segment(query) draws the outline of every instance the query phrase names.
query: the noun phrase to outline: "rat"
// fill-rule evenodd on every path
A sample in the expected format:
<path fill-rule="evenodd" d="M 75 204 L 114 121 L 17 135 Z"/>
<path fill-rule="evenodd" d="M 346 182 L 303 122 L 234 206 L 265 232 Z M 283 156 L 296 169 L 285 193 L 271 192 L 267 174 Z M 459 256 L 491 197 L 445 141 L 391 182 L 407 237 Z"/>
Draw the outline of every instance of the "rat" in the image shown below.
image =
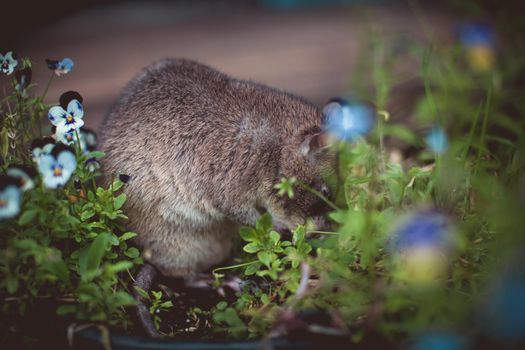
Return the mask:
<path fill-rule="evenodd" d="M 169 58 L 157 62 L 146 68 L 127 85 L 103 123 L 101 135 L 101 149 L 107 153 L 102 163 L 106 173 L 130 175 L 130 179 L 125 188 L 127 199 L 124 209 L 129 218 L 128 228 L 138 234 L 134 242 L 142 248 L 145 264 L 136 277 L 136 284 L 144 289 L 149 288 L 158 270 L 164 276 L 190 279 L 226 260 L 231 255 L 232 241 L 240 226 L 254 226 L 258 218 L 266 212 L 271 213 L 275 228 L 291 230 L 311 217 L 322 223 L 322 214 L 329 210 L 320 198 L 302 187 L 295 187 L 293 198 L 278 195 L 275 185 L 283 178 L 296 178 L 325 196 L 330 195 L 324 176 L 333 169 L 335 158 L 323 129 L 324 116 L 321 110 L 304 99 L 255 82 L 236 79 L 207 66 L 191 60 Z M 149 316 L 146 306 L 139 304 L 139 316 L 148 334 L 158 336 L 153 324 L 143 320 Z"/>

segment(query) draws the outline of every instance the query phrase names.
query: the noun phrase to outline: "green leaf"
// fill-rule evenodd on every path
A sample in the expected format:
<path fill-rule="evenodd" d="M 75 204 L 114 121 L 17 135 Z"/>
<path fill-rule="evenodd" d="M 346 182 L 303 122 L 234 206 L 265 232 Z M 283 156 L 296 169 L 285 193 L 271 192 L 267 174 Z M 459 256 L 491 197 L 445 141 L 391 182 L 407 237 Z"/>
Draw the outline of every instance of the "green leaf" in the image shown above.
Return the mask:
<path fill-rule="evenodd" d="M 95 238 L 89 247 L 86 256 L 86 262 L 85 273 L 83 277 L 98 270 L 101 262 L 106 252 L 106 249 L 108 245 L 109 237 L 107 233 L 101 233 Z M 89 281 L 90 278 L 86 277 Z M 91 277 L 95 276 L 88 276 Z"/>
<path fill-rule="evenodd" d="M 125 306 L 129 306 L 134 305 L 136 304 L 136 300 L 130 295 L 127 293 L 123 291 L 116 291 L 114 294 L 110 295 L 107 299 L 107 304 L 110 305 L 114 308 Z"/>
<path fill-rule="evenodd" d="M 66 264 L 63 260 L 60 260 L 56 261 L 51 261 L 47 263 L 44 265 L 45 269 L 54 275 L 61 281 L 67 284 L 71 283 L 70 282 L 70 278 L 69 271 Z"/>
<path fill-rule="evenodd" d="M 127 198 L 125 193 L 121 193 L 121 194 L 116 197 L 115 196 L 114 203 L 114 208 L 116 209 L 120 209 L 123 205 L 125 203 L 126 199 Z"/>
<path fill-rule="evenodd" d="M 81 221 L 85 221 L 89 219 L 95 215 L 95 211 L 94 211 L 90 209 L 83 212 L 82 211 L 81 218 L 80 216 Z"/>
<path fill-rule="evenodd" d="M 18 221 L 19 225 L 23 226 L 32 221 L 34 221 L 33 220 L 38 212 L 38 209 L 31 209 L 23 212 Z"/>
<path fill-rule="evenodd" d="M 248 253 L 255 253 L 261 250 L 262 249 L 261 245 L 257 242 L 253 242 L 248 244 L 243 247 L 243 250 Z"/>
<path fill-rule="evenodd" d="M 268 295 L 266 294 L 262 294 L 260 298 L 261 298 L 261 302 L 266 305 L 267 304 L 269 304 L 271 300 L 270 299 Z"/>
<path fill-rule="evenodd" d="M 93 158 L 101 158 L 105 156 L 105 153 L 101 151 L 93 151 L 91 152 L 90 152 L 85 155 L 86 159 Z"/>
<path fill-rule="evenodd" d="M 112 274 L 120 272 L 125 270 L 130 269 L 133 267 L 133 263 L 132 263 L 128 261 L 122 261 L 112 264 L 106 264 L 105 266 L 105 270 L 110 273 Z"/>
<path fill-rule="evenodd" d="M 331 219 L 337 223 L 341 224 L 345 222 L 347 218 L 346 212 L 341 210 L 337 211 L 331 212 L 327 215 L 331 218 L 329 219 Z"/>
<path fill-rule="evenodd" d="M 124 254 L 130 258 L 135 258 L 139 256 L 140 254 L 139 250 L 137 248 L 133 247 L 127 249 Z"/>
<path fill-rule="evenodd" d="M 160 300 L 162 297 L 162 292 L 160 291 L 153 291 L 152 289 L 151 293 L 153 296 L 155 301 L 156 300 Z"/>
<path fill-rule="evenodd" d="M 262 233 L 265 233 L 272 229 L 273 225 L 272 224 L 272 218 L 270 214 L 266 213 L 263 215 L 257 220 L 256 225 L 256 230 Z"/>
<path fill-rule="evenodd" d="M 269 252 L 265 251 L 261 251 L 257 253 L 257 256 L 259 260 L 260 261 L 265 265 L 269 267 L 270 267 L 271 263 L 275 257 L 275 255 Z"/>
<path fill-rule="evenodd" d="M 221 302 L 217 303 L 216 308 L 219 310 L 225 310 L 227 308 L 228 304 L 226 301 L 219 301 Z"/>
<path fill-rule="evenodd" d="M 137 286 L 134 286 L 135 291 L 142 297 L 147 300 L 150 300 L 150 297 L 147 292 L 143 289 Z"/>
<path fill-rule="evenodd" d="M 262 264 L 258 262 L 252 264 L 247 266 L 244 272 L 245 275 L 248 276 L 255 274 L 260 268 Z"/>
<path fill-rule="evenodd" d="M 128 240 L 137 236 L 137 233 L 128 231 L 121 235 L 119 238 L 120 241 L 124 241 Z"/>
<path fill-rule="evenodd" d="M 120 242 L 118 238 L 115 234 L 111 233 L 108 234 L 109 239 L 109 243 L 114 246 L 119 246 Z"/>
<path fill-rule="evenodd" d="M 275 231 L 271 231 L 269 235 L 270 241 L 272 244 L 273 245 L 277 245 L 280 239 L 280 235 L 279 233 Z"/>
<path fill-rule="evenodd" d="M 241 227 L 239 231 L 239 233 L 243 240 L 250 242 L 257 240 L 257 234 L 255 230 L 253 228 L 249 227 Z"/>
<path fill-rule="evenodd" d="M 19 284 L 19 282 L 17 278 L 15 277 L 10 277 L 6 279 L 6 284 L 7 290 L 9 294 L 13 294 L 17 291 Z"/>
<path fill-rule="evenodd" d="M 74 313 L 76 312 L 76 305 L 66 304 L 65 305 L 61 305 L 57 308 L 56 313 L 61 316 Z"/>
<path fill-rule="evenodd" d="M 113 192 L 115 192 L 122 188 L 124 184 L 123 182 L 118 179 L 113 182 L 112 187 Z"/>
<path fill-rule="evenodd" d="M 159 306 L 160 308 L 164 308 L 165 309 L 173 307 L 173 304 L 171 300 L 163 302 Z"/>

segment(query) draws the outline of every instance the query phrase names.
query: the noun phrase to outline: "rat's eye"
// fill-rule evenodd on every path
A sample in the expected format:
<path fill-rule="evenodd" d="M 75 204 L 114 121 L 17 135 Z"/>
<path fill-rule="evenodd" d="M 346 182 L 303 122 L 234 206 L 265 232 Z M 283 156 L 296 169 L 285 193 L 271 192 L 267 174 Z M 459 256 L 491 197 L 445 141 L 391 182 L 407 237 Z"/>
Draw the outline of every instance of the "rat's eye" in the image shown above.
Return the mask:
<path fill-rule="evenodd" d="M 322 184 L 320 185 L 315 186 L 315 187 L 318 192 L 325 197 L 329 197 L 330 193 L 329 189 L 325 184 Z"/>
<path fill-rule="evenodd" d="M 325 197 L 328 197 L 330 193 L 329 188 L 325 185 L 321 185 L 320 189 L 320 193 Z"/>

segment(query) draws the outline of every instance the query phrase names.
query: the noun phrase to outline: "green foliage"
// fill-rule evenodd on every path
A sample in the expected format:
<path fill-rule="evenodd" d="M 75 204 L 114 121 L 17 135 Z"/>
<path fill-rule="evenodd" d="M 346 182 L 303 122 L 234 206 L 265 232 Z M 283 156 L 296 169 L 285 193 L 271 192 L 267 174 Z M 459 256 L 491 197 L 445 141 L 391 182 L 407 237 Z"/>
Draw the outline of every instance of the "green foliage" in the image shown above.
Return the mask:
<path fill-rule="evenodd" d="M 2 305 L 3 317 L 10 317 L 12 321 L 23 316 L 30 307 L 44 300 L 52 300 L 56 305 L 56 314 L 73 316 L 77 320 L 104 322 L 126 328 L 131 324 L 125 308 L 136 304 L 128 289 L 130 271 L 142 262 L 139 251 L 127 242 L 137 234 L 125 230 L 126 216 L 121 209 L 127 198 L 122 191 L 123 183 L 118 180 L 112 181 L 107 188 L 96 185 L 95 178 L 101 173 L 88 171 L 84 165 L 87 160 L 93 158 L 99 159 L 104 156 L 103 152 L 82 153 L 79 145 L 74 145 L 77 158 L 77 168 L 73 177 L 64 188 L 53 190 L 45 189 L 38 176 L 35 180 L 35 189 L 24 192 L 20 213 L 16 218 L 0 220 L 0 296 L 3 300 Z M 2 140 L 0 150 L 2 162 L 1 173 L 11 164 L 32 164 L 31 156 L 27 149 L 32 140 L 46 133 L 39 128 L 49 107 L 43 103 L 44 96 L 36 97 L 28 95 L 29 87 L 22 93 L 15 90 L 1 101 L 9 112 L 2 112 L 0 136 Z M 80 184 L 80 188 L 72 186 L 74 181 Z M 24 59 L 24 65 L 30 65 L 30 60 Z"/>
<path fill-rule="evenodd" d="M 294 177 L 290 178 L 282 178 L 278 184 L 274 185 L 274 188 L 278 190 L 278 196 L 282 196 L 286 194 L 289 198 L 293 198 L 294 196 L 294 189 L 293 189 L 297 182 L 297 179 Z"/>
<path fill-rule="evenodd" d="M 161 326 L 162 320 L 159 313 L 168 311 L 173 308 L 173 304 L 171 300 L 163 300 L 163 293 L 160 291 L 150 291 L 149 294 L 141 288 L 135 286 L 135 289 L 138 293 L 144 300 L 148 302 L 149 306 L 149 311 L 154 323 L 156 328 L 161 334 L 166 335 L 173 335 L 173 329 L 169 334 L 165 333 L 161 330 Z"/>
<path fill-rule="evenodd" d="M 515 73 L 525 71 L 525 60 L 501 52 L 500 63 L 486 72 L 469 70 L 458 47 L 422 47 L 415 44 L 404 52 L 413 60 L 420 58 L 424 92 L 417 101 L 414 116 L 429 127 L 439 125 L 446 129 L 449 139 L 448 150 L 441 156 L 426 149 L 424 135 L 388 119 L 389 111 L 380 111 L 383 117 L 369 139 L 349 144 L 342 142 L 338 144 L 337 184 L 332 198 L 320 198 L 331 204 L 332 231 L 308 231 L 305 226 L 296 227 L 291 238 L 272 229 L 271 218 L 266 214 L 261 217 L 255 228 L 244 227 L 240 229 L 245 256 L 238 264 L 216 270 L 241 268 L 244 280 L 256 281 L 238 292 L 234 301 L 219 303 L 212 311 L 215 320 L 233 337 L 254 337 L 264 335 L 277 324 L 283 315 L 314 307 L 336 316 L 344 329 L 353 329 L 352 340 L 359 341 L 369 329 L 395 341 L 424 330 L 470 326 L 493 270 L 498 261 L 524 243 L 521 233 L 525 223 L 521 211 L 523 200 L 518 193 L 523 193 L 525 110 L 516 95 Z M 424 269 L 425 256 L 419 256 L 415 264 L 393 249 L 392 240 L 396 227 L 405 215 L 414 211 L 429 208 L 446 214 L 454 221 L 453 240 L 454 251 L 449 254 L 442 274 L 434 274 Z M 376 89 L 363 89 L 363 99 L 375 101 L 378 109 L 384 109 L 391 97 L 389 92 L 404 80 L 395 74 L 397 63 L 404 59 L 375 34 L 370 47 L 373 66 L 368 70 Z M 385 146 L 387 137 L 417 152 L 401 162 L 391 155 L 392 149 Z M 275 186 L 279 194 L 293 198 L 294 185 L 303 186 L 298 179 L 282 179 Z M 312 267 L 307 291 L 299 290 L 301 279 L 306 277 L 301 265 Z M 509 74 L 506 67 L 513 67 L 513 73 Z"/>

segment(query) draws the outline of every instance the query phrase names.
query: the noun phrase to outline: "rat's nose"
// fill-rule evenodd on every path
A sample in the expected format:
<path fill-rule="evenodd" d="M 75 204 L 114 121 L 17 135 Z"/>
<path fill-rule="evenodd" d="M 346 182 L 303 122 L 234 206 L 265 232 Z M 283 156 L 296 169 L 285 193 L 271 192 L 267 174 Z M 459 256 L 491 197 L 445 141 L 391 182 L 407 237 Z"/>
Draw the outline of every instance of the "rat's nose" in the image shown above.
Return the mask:
<path fill-rule="evenodd" d="M 311 205 L 308 211 L 309 216 L 320 216 L 324 215 L 331 210 L 331 208 L 326 202 L 321 199 L 319 199 L 312 205 Z"/>
<path fill-rule="evenodd" d="M 308 211 L 308 216 L 320 216 L 324 215 L 331 210 L 331 207 L 322 199 L 316 196 L 316 200 L 310 207 Z M 321 195 L 327 199 L 329 199 L 330 193 L 329 188 L 324 184 L 322 184 L 314 187 Z"/>

